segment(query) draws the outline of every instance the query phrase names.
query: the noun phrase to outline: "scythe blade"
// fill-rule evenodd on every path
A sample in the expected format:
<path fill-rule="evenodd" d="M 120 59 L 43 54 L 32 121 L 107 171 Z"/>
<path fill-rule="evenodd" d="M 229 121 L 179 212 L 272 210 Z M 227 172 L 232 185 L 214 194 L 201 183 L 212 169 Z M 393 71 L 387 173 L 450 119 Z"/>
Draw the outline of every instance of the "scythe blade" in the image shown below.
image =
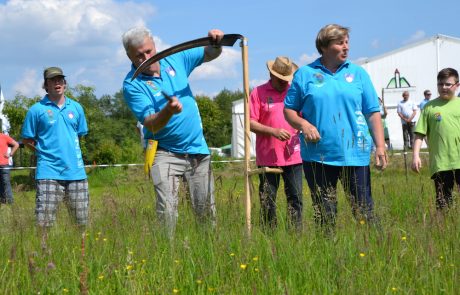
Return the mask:
<path fill-rule="evenodd" d="M 135 79 L 138 75 L 146 69 L 152 64 L 166 57 L 176 53 L 182 51 L 193 48 L 211 45 L 229 46 L 233 46 L 238 39 L 243 40 L 243 36 L 239 34 L 225 34 L 221 40 L 218 45 L 211 37 L 206 37 L 193 40 L 189 41 L 179 44 L 167 49 L 160 52 L 148 59 L 143 62 L 137 69 L 133 75 L 131 81 Z"/>

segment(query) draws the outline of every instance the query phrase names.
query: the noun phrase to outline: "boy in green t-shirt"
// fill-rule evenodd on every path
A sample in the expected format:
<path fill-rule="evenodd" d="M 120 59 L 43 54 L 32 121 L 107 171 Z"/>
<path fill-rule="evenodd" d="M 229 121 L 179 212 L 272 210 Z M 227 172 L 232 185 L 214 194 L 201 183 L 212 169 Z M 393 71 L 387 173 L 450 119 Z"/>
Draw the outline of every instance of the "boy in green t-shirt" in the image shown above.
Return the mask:
<path fill-rule="evenodd" d="M 428 140 L 430 169 L 431 177 L 434 181 L 436 192 L 436 206 L 438 210 L 451 206 L 453 202 L 452 193 L 455 181 L 457 188 L 460 188 L 460 100 L 455 94 L 459 86 L 459 76 L 457 70 L 450 68 L 445 68 L 438 73 L 437 80 L 437 85 L 439 97 L 427 103 L 422 111 L 415 130 L 415 139 L 413 153 L 412 169 L 416 172 L 419 172 L 422 165 L 419 155 L 420 148 L 424 137 L 426 136 Z"/>

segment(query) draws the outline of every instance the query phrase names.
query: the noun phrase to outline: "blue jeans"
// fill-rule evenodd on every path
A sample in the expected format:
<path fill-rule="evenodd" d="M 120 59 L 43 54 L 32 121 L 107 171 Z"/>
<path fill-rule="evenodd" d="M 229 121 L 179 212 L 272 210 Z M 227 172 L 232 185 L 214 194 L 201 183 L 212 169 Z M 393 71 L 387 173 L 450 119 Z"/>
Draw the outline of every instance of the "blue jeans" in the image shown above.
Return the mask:
<path fill-rule="evenodd" d="M 10 168 L 10 166 L 8 165 L 0 165 L 0 203 L 9 203 L 9 204 L 13 203 L 13 197 L 11 185 L 10 180 L 10 170 L 4 168 Z"/>
<path fill-rule="evenodd" d="M 304 171 L 307 182 L 310 188 L 316 223 L 323 225 L 335 225 L 335 221 L 337 212 L 337 181 L 340 180 L 349 199 L 354 217 L 357 218 L 363 218 L 369 221 L 374 221 L 373 208 L 373 201 L 371 193 L 371 187 L 370 170 L 369 166 L 333 166 L 315 162 L 303 162 Z"/>
<path fill-rule="evenodd" d="M 275 227 L 277 223 L 276 210 L 276 199 L 277 193 L 280 183 L 280 179 L 282 176 L 284 183 L 284 190 L 287 198 L 288 222 L 292 223 L 295 227 L 300 228 L 302 221 L 302 210 L 303 206 L 302 199 L 302 164 L 298 164 L 294 165 L 279 167 L 283 169 L 283 174 L 269 173 L 259 174 L 259 194 L 261 205 L 261 216 L 262 224 Z"/>

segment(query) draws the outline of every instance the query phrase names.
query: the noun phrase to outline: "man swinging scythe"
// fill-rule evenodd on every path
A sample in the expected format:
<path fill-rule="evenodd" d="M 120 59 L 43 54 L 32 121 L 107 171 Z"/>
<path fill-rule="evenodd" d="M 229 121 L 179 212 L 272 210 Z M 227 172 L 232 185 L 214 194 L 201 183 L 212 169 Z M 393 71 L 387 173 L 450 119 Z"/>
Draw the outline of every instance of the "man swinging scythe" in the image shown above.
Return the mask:
<path fill-rule="evenodd" d="M 156 49 L 151 32 L 146 27 L 136 27 L 124 33 L 122 39 L 127 55 L 132 62 L 131 71 L 127 74 L 123 83 L 123 93 L 125 101 L 138 120 L 144 124 L 145 138 L 159 141 L 153 165 L 150 172 L 156 193 L 156 207 L 157 215 L 164 224 L 169 235 L 173 236 L 178 214 L 178 194 L 180 178 L 184 178 L 187 182 L 194 211 L 199 220 L 213 220 L 216 214 L 214 196 L 214 182 L 210 164 L 210 153 L 203 134 L 202 124 L 197 104 L 190 88 L 188 78 L 192 71 L 204 62 L 210 61 L 218 57 L 222 51 L 221 45 L 226 45 L 229 40 L 225 39 L 222 31 L 216 29 L 208 31 L 208 37 L 200 39 L 202 43 L 197 42 L 183 46 L 175 46 L 156 55 Z"/>

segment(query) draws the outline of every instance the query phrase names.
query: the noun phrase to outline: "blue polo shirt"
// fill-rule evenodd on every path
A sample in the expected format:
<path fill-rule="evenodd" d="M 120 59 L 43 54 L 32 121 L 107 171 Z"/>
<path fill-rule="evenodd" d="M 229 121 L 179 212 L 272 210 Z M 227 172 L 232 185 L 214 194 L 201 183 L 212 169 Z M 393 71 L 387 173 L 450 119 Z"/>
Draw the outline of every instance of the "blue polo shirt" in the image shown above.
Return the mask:
<path fill-rule="evenodd" d="M 302 117 L 318 129 L 321 139 L 317 143 L 301 141 L 301 156 L 304 161 L 313 161 L 335 166 L 365 166 L 369 165 L 372 140 L 365 116 L 375 112 L 379 112 L 379 103 L 377 94 L 368 75 L 363 68 L 347 61 L 340 66 L 336 73 L 332 73 L 320 63 L 320 58 L 314 62 L 301 68 L 296 72 L 290 88 L 285 99 L 285 107 L 300 112 Z"/>
<path fill-rule="evenodd" d="M 79 136 L 87 135 L 88 129 L 83 109 L 80 104 L 66 97 L 64 105 L 60 108 L 53 102 L 49 100 L 47 94 L 41 101 L 33 105 L 27 113 L 22 129 L 22 138 L 31 139 L 35 141 L 37 160 L 36 179 L 73 180 L 87 179 L 79 143 Z"/>
<path fill-rule="evenodd" d="M 203 134 L 203 129 L 198 107 L 189 85 L 188 78 L 192 71 L 198 66 L 202 64 L 204 57 L 204 48 L 201 47 L 180 52 L 160 60 L 160 77 L 155 77 L 141 74 L 132 81 L 131 80 L 136 68 L 132 65 L 131 70 L 127 75 L 123 83 L 123 92 L 124 98 L 128 106 L 136 117 L 138 121 L 143 122 L 147 116 L 157 113 L 167 104 L 167 100 L 162 94 L 162 90 L 169 95 L 177 97 L 181 103 L 183 107 L 181 112 L 172 116 L 167 125 L 155 134 L 153 134 L 144 127 L 144 133 L 145 139 L 153 139 L 157 140 L 160 147 L 176 153 L 189 154 L 209 154 L 209 150 Z"/>

